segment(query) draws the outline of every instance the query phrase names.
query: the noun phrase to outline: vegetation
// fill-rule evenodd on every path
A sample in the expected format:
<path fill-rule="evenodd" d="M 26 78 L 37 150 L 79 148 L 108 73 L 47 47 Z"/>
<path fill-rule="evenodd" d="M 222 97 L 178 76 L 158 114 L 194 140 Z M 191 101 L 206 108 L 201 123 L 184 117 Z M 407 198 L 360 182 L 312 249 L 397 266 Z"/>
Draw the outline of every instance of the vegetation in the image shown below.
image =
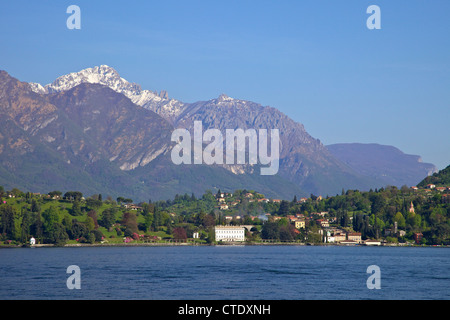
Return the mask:
<path fill-rule="evenodd" d="M 387 242 L 413 242 L 433 245 L 450 244 L 450 200 L 448 189 L 442 190 L 421 188 L 416 191 L 405 186 L 401 188 L 390 187 L 364 192 L 356 190 L 343 190 L 341 195 L 323 198 L 314 194 L 307 198 L 288 200 L 266 199 L 263 195 L 251 190 L 236 190 L 234 194 L 208 191 L 198 198 L 193 194 L 176 195 L 173 199 L 165 201 L 133 203 L 132 199 L 120 197 L 114 199 L 97 194 L 86 198 L 78 191 L 52 191 L 45 195 L 35 194 L 15 189 L 6 191 L 0 186 L 0 243 L 5 244 L 27 244 L 32 235 L 37 243 L 63 245 L 69 243 L 91 243 L 106 242 L 111 243 L 165 241 L 192 241 L 194 233 L 199 233 L 198 243 L 214 243 L 214 225 L 241 225 L 252 226 L 245 234 L 248 241 L 273 240 L 323 243 L 325 234 L 331 230 L 361 233 L 362 239 L 381 239 Z M 295 227 L 295 219 L 302 219 L 305 223 L 304 227 Z M 326 220 L 330 227 L 321 225 L 322 220 Z"/>
<path fill-rule="evenodd" d="M 450 186 L 450 165 L 444 169 L 426 178 L 421 182 L 417 185 L 420 187 L 425 187 L 430 184 L 433 184 L 437 186 L 437 187 L 442 186 Z"/>

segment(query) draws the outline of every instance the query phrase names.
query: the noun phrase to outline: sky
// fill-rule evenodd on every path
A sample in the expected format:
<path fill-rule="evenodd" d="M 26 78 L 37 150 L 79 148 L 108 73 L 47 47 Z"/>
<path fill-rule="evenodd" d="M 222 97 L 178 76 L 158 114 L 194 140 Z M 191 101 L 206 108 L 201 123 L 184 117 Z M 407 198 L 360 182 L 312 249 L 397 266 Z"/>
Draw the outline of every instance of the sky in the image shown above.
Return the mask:
<path fill-rule="evenodd" d="M 192 102 L 213 99 L 224 93 L 233 98 L 248 100 L 276 108 L 303 125 L 307 131 L 325 145 L 337 143 L 376 143 L 395 146 L 407 154 L 420 155 L 424 162 L 434 163 L 441 170 L 450 164 L 450 141 L 449 137 L 450 101 L 450 1 L 384 0 L 319 0 L 300 1 L 235 0 L 93 1 L 43 1 L 3 0 L 0 4 L 0 68 L 21 81 L 49 84 L 61 75 L 104 64 L 114 67 L 124 79 L 141 85 L 143 89 L 157 91 L 166 90 L 170 97 L 186 102 Z M 66 21 L 72 14 L 66 12 L 70 4 L 80 7 L 81 29 L 68 29 Z M 380 29 L 369 29 L 366 23 L 373 13 L 366 13 L 370 4 L 380 7 Z"/>

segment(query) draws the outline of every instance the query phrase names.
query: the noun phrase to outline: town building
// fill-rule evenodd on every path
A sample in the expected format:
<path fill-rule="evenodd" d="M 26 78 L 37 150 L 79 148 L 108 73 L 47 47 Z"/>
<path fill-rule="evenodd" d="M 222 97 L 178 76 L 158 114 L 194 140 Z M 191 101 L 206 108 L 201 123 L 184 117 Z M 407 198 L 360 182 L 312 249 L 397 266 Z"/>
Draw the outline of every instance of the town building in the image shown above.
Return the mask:
<path fill-rule="evenodd" d="M 413 235 L 414 241 L 415 239 L 416 244 L 419 244 L 423 237 L 423 234 L 421 233 L 414 233 Z"/>
<path fill-rule="evenodd" d="M 368 246 L 379 246 L 381 245 L 381 241 L 377 240 L 368 240 L 364 241 L 364 244 Z"/>
<path fill-rule="evenodd" d="M 215 229 L 215 240 L 218 241 L 226 241 L 237 242 L 241 242 L 245 241 L 245 228 L 241 226 L 216 226 Z"/>
<path fill-rule="evenodd" d="M 346 235 L 342 233 L 335 233 L 334 236 L 334 241 L 337 242 L 345 241 L 346 239 Z"/>
<path fill-rule="evenodd" d="M 301 219 L 294 221 L 295 227 L 297 229 L 305 228 L 305 220 L 302 219 L 300 220 Z"/>
<path fill-rule="evenodd" d="M 347 240 L 356 241 L 354 242 L 361 243 L 361 233 L 357 232 L 353 232 L 355 233 L 348 233 L 347 236 Z"/>

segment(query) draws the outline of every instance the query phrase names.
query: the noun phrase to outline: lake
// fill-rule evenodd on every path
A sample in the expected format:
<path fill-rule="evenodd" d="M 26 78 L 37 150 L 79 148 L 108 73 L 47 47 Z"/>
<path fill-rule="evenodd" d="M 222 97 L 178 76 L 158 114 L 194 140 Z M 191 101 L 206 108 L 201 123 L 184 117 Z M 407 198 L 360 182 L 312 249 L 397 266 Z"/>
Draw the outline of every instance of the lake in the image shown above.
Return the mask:
<path fill-rule="evenodd" d="M 450 299 L 450 248 L 413 247 L 312 246 L 175 246 L 171 247 L 126 247 L 30 248 L 0 249 L 0 300 L 105 299 L 196 300 L 315 300 L 393 299 L 397 300 Z M 80 289 L 69 290 L 66 283 L 71 274 L 66 271 L 71 264 L 80 267 Z M 381 289 L 368 289 L 366 282 L 371 275 L 366 269 L 372 265 L 379 266 Z"/>

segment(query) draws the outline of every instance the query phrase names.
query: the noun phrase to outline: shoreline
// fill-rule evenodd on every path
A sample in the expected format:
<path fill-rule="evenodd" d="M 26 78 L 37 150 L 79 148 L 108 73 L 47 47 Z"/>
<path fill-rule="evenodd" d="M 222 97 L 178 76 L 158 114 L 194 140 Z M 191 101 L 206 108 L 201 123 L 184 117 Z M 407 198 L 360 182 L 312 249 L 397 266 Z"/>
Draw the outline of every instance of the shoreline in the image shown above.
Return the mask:
<path fill-rule="evenodd" d="M 368 245 L 363 243 L 359 244 L 320 243 L 318 244 L 308 243 L 286 242 L 232 242 L 211 244 L 190 242 L 150 242 L 148 243 L 93 243 L 95 244 L 81 243 L 60 245 L 50 244 L 37 244 L 31 245 L 27 244 L 23 245 L 0 245 L 0 249 L 27 248 L 71 248 L 94 247 L 161 247 L 184 246 L 325 246 L 348 247 L 415 247 L 450 248 L 448 245 L 426 245 L 404 244 L 392 244 Z"/>

